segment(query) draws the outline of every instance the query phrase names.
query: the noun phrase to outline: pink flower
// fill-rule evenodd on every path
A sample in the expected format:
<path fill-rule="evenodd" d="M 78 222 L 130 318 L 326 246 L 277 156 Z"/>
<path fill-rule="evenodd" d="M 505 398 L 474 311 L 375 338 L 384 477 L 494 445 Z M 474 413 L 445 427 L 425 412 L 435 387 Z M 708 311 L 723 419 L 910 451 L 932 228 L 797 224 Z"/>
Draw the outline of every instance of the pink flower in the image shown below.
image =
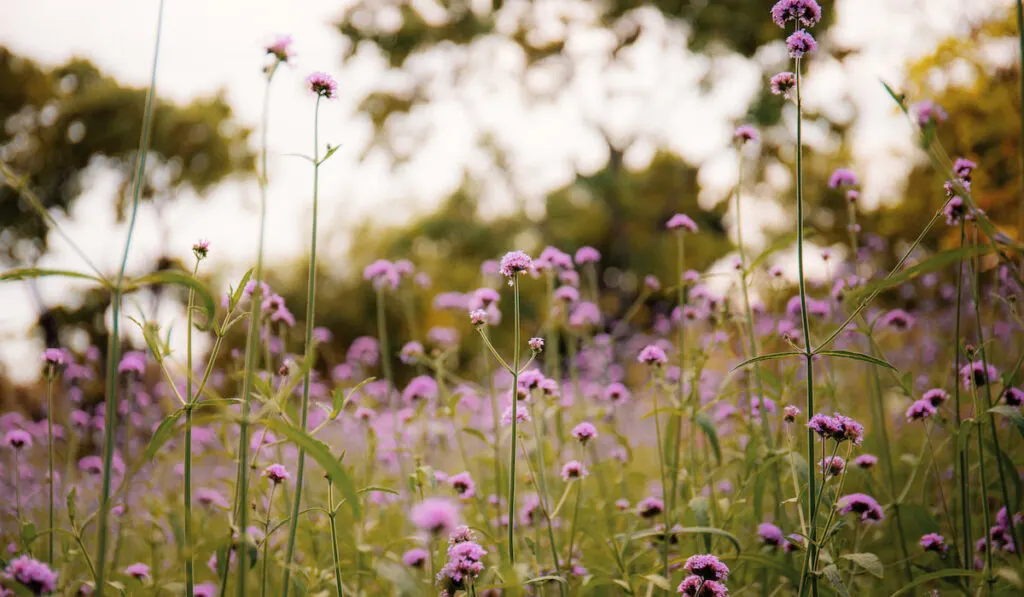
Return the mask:
<path fill-rule="evenodd" d="M 321 72 L 313 72 L 306 79 L 308 85 L 311 92 L 319 97 L 327 99 L 331 99 L 335 97 L 337 92 L 337 82 L 328 74 Z"/>

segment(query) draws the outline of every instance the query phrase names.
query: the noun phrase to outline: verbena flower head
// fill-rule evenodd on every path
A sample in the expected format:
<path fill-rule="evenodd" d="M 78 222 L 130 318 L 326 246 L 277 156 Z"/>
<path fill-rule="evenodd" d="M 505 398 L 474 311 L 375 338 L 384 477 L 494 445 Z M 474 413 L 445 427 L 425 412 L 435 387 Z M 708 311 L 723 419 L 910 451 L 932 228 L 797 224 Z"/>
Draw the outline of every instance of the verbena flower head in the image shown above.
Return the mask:
<path fill-rule="evenodd" d="M 706 580 L 696 575 L 690 575 L 685 578 L 677 588 L 677 592 L 685 597 L 727 597 L 729 594 L 728 590 L 722 583 L 712 580 Z"/>
<path fill-rule="evenodd" d="M 517 424 L 520 424 L 530 422 L 532 419 L 529 413 L 529 410 L 525 408 L 517 408 L 515 412 Z M 513 407 L 509 405 L 502 414 L 501 421 L 502 425 L 507 426 L 512 424 Z"/>
<path fill-rule="evenodd" d="M 206 507 L 216 507 L 227 510 L 230 507 L 226 498 L 219 492 L 210 488 L 199 488 L 196 492 L 196 500 L 202 505 Z"/>
<path fill-rule="evenodd" d="M 196 585 L 194 588 L 194 597 L 217 597 L 218 587 L 212 582 L 207 582 Z"/>
<path fill-rule="evenodd" d="M 375 338 L 368 336 L 362 336 L 354 339 L 346 353 L 346 358 L 349 362 L 354 363 L 368 367 L 373 367 L 377 365 L 380 357 L 380 348 L 379 341 Z"/>
<path fill-rule="evenodd" d="M 652 275 L 647 275 L 644 279 L 644 286 L 648 291 L 653 293 L 657 292 L 661 289 L 661 285 L 660 281 L 656 276 Z"/>
<path fill-rule="evenodd" d="M 379 259 L 368 265 L 364 268 L 363 275 L 364 280 L 371 282 L 375 289 L 380 290 L 388 288 L 394 289 L 399 287 L 400 281 L 400 274 L 393 264 L 389 260 Z"/>
<path fill-rule="evenodd" d="M 584 246 L 576 251 L 574 258 L 577 265 L 584 265 L 588 263 L 596 263 L 600 261 L 601 255 L 597 249 L 589 246 Z"/>
<path fill-rule="evenodd" d="M 977 166 L 976 162 L 963 158 L 958 158 L 954 162 L 953 169 L 954 174 L 961 179 L 970 182 L 972 173 Z"/>
<path fill-rule="evenodd" d="M 337 93 L 337 82 L 328 74 L 321 72 L 313 72 L 306 79 L 310 91 L 317 96 L 327 99 L 331 99 L 335 97 Z"/>
<path fill-rule="evenodd" d="M 57 368 L 66 366 L 67 362 L 67 356 L 63 350 L 56 348 L 48 348 L 43 351 L 41 358 L 42 362 L 50 367 Z"/>
<path fill-rule="evenodd" d="M 292 35 L 284 35 L 278 37 L 275 41 L 266 47 L 267 54 L 274 56 L 277 61 L 287 63 L 294 55 L 291 47 L 293 43 Z"/>
<path fill-rule="evenodd" d="M 3 573 L 3 578 L 7 581 L 18 583 L 35 595 L 46 595 L 56 591 L 58 575 L 44 563 L 34 559 L 27 555 L 22 555 L 9 561 Z"/>
<path fill-rule="evenodd" d="M 479 327 L 487 324 L 489 319 L 488 312 L 482 309 L 477 309 L 470 312 L 469 315 L 470 321 L 474 326 Z"/>
<path fill-rule="evenodd" d="M 409 567 L 422 569 L 426 565 L 429 555 L 427 551 L 421 548 L 414 548 L 405 552 L 402 557 L 403 564 Z"/>
<path fill-rule="evenodd" d="M 948 547 L 943 536 L 936 533 L 929 533 L 924 535 L 920 538 L 919 543 L 923 550 L 935 552 L 940 554 L 944 554 L 948 551 Z"/>
<path fill-rule="evenodd" d="M 911 406 L 906 411 L 905 415 L 908 422 L 921 421 L 929 418 L 936 414 L 936 409 L 929 400 L 921 399 L 911 404 Z"/>
<path fill-rule="evenodd" d="M 462 472 L 448 478 L 448 483 L 459 496 L 462 500 L 472 499 L 476 494 L 475 490 L 476 486 L 469 472 Z"/>
<path fill-rule="evenodd" d="M 637 505 L 637 513 L 643 518 L 651 519 L 658 516 L 665 510 L 664 502 L 659 498 L 652 496 L 642 499 Z"/>
<path fill-rule="evenodd" d="M 619 404 L 630 400 L 632 395 L 628 388 L 620 382 L 613 382 L 606 387 L 603 393 L 603 398 L 613 403 Z"/>
<path fill-rule="evenodd" d="M 568 481 L 572 479 L 581 479 L 588 476 L 589 472 L 585 466 L 580 462 L 576 460 L 571 460 L 562 467 L 561 474 L 563 480 Z"/>
<path fill-rule="evenodd" d="M 841 475 L 845 469 L 846 465 L 845 459 L 839 456 L 830 456 L 819 461 L 819 467 L 823 475 L 827 477 L 829 476 L 834 477 Z"/>
<path fill-rule="evenodd" d="M 836 503 L 836 508 L 842 515 L 853 513 L 860 515 L 861 522 L 876 522 L 884 520 L 885 516 L 881 507 L 875 499 L 863 493 L 855 493 L 843 496 L 838 499 Z"/>
<path fill-rule="evenodd" d="M 671 231 L 686 231 L 694 234 L 698 232 L 698 227 L 694 221 L 689 217 L 683 214 L 675 214 L 670 218 L 666 224 L 666 228 Z"/>
<path fill-rule="evenodd" d="M 500 262 L 499 271 L 503 276 L 509 279 L 510 285 L 513 278 L 518 275 L 529 271 L 533 263 L 532 259 L 524 251 L 512 251 L 503 256 Z"/>
<path fill-rule="evenodd" d="M 487 552 L 479 545 L 471 540 L 453 545 L 448 551 L 448 560 L 437 576 L 438 585 L 441 590 L 441 596 L 452 597 L 458 592 L 466 589 L 480 574 L 484 568 L 482 559 Z"/>
<path fill-rule="evenodd" d="M 981 359 L 963 366 L 960 371 L 961 380 L 964 388 L 969 390 L 973 387 L 981 387 L 987 384 L 998 380 L 998 370 L 991 364 L 986 365 Z"/>
<path fill-rule="evenodd" d="M 769 81 L 772 94 L 784 96 L 788 97 L 791 90 L 795 88 L 796 84 L 796 76 L 793 72 L 784 71 L 772 76 Z"/>
<path fill-rule="evenodd" d="M 595 439 L 598 435 L 597 431 L 594 425 L 588 422 L 581 422 L 574 427 L 571 433 L 581 444 L 587 444 L 590 440 Z"/>
<path fill-rule="evenodd" d="M 458 509 L 454 503 L 447 499 L 432 497 L 426 499 L 412 507 L 409 519 L 421 530 L 436 536 L 449 533 L 458 525 L 459 521 Z"/>
<path fill-rule="evenodd" d="M 31 447 L 33 443 L 31 435 L 26 431 L 19 429 L 15 429 L 6 433 L 4 437 L 4 444 L 7 446 L 16 450 L 20 450 Z"/>
<path fill-rule="evenodd" d="M 744 124 L 737 127 L 734 132 L 733 137 L 734 142 L 740 145 L 742 145 L 748 142 L 755 142 L 759 139 L 759 134 L 756 128 L 748 124 Z"/>
<path fill-rule="evenodd" d="M 948 115 L 941 106 L 929 100 L 924 100 L 913 104 L 910 108 L 911 112 L 915 115 L 918 125 L 923 128 L 933 124 L 938 125 L 945 121 L 948 117 Z"/>
<path fill-rule="evenodd" d="M 777 547 L 783 544 L 784 542 L 783 534 L 780 528 L 774 524 L 765 522 L 758 525 L 757 529 L 757 533 L 761 540 L 763 545 Z"/>
<path fill-rule="evenodd" d="M 859 184 L 859 180 L 856 174 L 851 170 L 843 168 L 839 168 L 834 171 L 829 180 L 828 186 L 833 189 L 837 189 L 841 187 L 856 186 Z"/>
<path fill-rule="evenodd" d="M 880 324 L 886 327 L 901 331 L 911 329 L 916 322 L 914 317 L 902 309 L 893 309 L 880 318 Z"/>
<path fill-rule="evenodd" d="M 703 555 L 695 555 L 688 558 L 683 567 L 686 571 L 707 581 L 726 581 L 731 570 L 715 556 L 708 554 Z"/>
<path fill-rule="evenodd" d="M 663 349 L 656 345 L 648 345 L 642 349 L 638 356 L 638 362 L 649 365 L 660 366 L 667 363 L 667 357 Z"/>
<path fill-rule="evenodd" d="M 553 293 L 554 298 L 559 301 L 570 304 L 578 302 L 580 298 L 579 291 L 574 286 L 560 286 Z"/>
<path fill-rule="evenodd" d="M 528 340 L 528 345 L 533 352 L 539 353 L 543 350 L 544 346 L 544 339 L 537 337 L 533 337 Z"/>
<path fill-rule="evenodd" d="M 290 478 L 290 474 L 284 466 L 280 464 L 271 464 L 263 471 L 262 475 L 270 480 L 273 484 L 277 485 Z"/>
<path fill-rule="evenodd" d="M 150 570 L 149 566 L 143 563 L 136 563 L 128 566 L 125 570 L 125 574 L 134 578 L 140 581 L 148 580 L 150 577 Z"/>
<path fill-rule="evenodd" d="M 1021 407 L 1024 403 L 1024 391 L 1015 387 L 1011 387 L 1006 389 L 1003 395 L 1003 399 L 1007 405 L 1015 407 Z"/>
<path fill-rule="evenodd" d="M 817 50 L 818 44 L 812 35 L 803 29 L 796 31 L 787 38 L 786 42 L 790 57 L 795 58 L 801 58 L 805 55 L 813 52 Z"/>
<path fill-rule="evenodd" d="M 819 413 L 813 416 L 806 425 L 824 438 L 832 439 L 838 442 L 849 440 L 855 445 L 860 445 L 863 440 L 864 429 L 862 425 L 853 419 L 837 413 L 831 416 Z"/>
<path fill-rule="evenodd" d="M 801 412 L 799 408 L 792 405 L 788 405 L 783 408 L 783 417 L 784 421 L 789 422 L 794 422 Z"/>
<path fill-rule="evenodd" d="M 202 260 L 208 257 L 209 251 L 209 240 L 201 239 L 192 245 L 192 251 L 194 255 L 197 260 Z"/>
<path fill-rule="evenodd" d="M 122 374 L 131 373 L 141 377 L 145 373 L 146 361 L 144 353 L 136 351 L 131 351 L 124 354 L 118 366 L 118 373 Z"/>
<path fill-rule="evenodd" d="M 876 466 L 878 462 L 878 458 L 871 454 L 862 454 L 854 459 L 853 464 L 859 468 L 866 470 L 870 470 Z"/>
<path fill-rule="evenodd" d="M 414 365 L 418 363 L 421 358 L 426 354 L 423 345 L 419 342 L 415 341 L 411 341 L 402 346 L 399 357 L 402 363 L 409 365 Z"/>
<path fill-rule="evenodd" d="M 813 0 L 780 0 L 771 8 L 771 15 L 773 22 L 783 29 L 790 22 L 795 22 L 804 27 L 814 27 L 821 19 L 821 7 Z"/>

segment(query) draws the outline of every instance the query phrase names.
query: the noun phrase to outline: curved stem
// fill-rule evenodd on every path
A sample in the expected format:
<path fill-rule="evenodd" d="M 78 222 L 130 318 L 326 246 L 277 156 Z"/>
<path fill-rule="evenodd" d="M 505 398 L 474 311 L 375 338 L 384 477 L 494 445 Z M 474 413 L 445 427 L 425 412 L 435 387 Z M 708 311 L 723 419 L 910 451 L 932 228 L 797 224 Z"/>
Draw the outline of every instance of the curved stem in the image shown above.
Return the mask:
<path fill-rule="evenodd" d="M 308 275 L 306 321 L 305 326 L 305 355 L 308 359 L 314 350 L 313 336 L 315 313 L 317 234 L 318 204 L 318 176 L 319 172 L 318 135 L 319 108 L 322 97 L 318 95 L 314 112 L 314 150 L 313 154 L 314 166 L 313 189 L 312 226 Z M 302 493 L 306 451 L 300 446 L 296 471 L 295 492 L 292 502 L 292 512 L 284 564 L 282 595 L 287 597 L 290 589 L 290 569 L 294 556 L 295 544 Z M 305 432 L 307 426 L 312 364 L 304 372 L 300 413 L 299 428 Z M 239 597 L 245 596 L 240 587 Z M 244 579 L 244 571 L 239 576 Z"/>
<path fill-rule="evenodd" d="M 108 341 L 105 397 L 106 403 L 102 485 L 97 523 L 97 552 L 96 597 L 103 597 L 106 590 L 106 570 L 109 535 L 109 519 L 115 432 L 116 427 L 117 375 L 120 346 L 119 341 L 122 293 L 129 252 L 144 181 L 146 161 L 152 126 L 152 114 L 163 17 L 164 0 L 160 0 L 150 83 L 147 91 L 133 191 L 132 206 L 126 239 L 120 267 L 112 295 L 112 320 L 111 331 Z"/>

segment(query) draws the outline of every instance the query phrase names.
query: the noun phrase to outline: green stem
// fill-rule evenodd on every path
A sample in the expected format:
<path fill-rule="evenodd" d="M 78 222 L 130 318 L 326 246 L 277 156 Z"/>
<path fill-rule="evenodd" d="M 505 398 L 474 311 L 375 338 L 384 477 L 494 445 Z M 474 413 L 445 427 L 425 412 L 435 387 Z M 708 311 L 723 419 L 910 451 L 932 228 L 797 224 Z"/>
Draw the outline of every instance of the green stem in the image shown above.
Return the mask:
<path fill-rule="evenodd" d="M 96 597 L 103 597 L 106 590 L 107 553 L 109 538 L 109 519 L 115 432 L 116 428 L 117 374 L 120 346 L 119 342 L 122 292 L 129 252 L 143 187 L 146 163 L 152 126 L 152 115 L 163 15 L 164 0 L 160 0 L 150 84 L 147 91 L 133 191 L 131 215 L 120 267 L 112 295 L 112 320 L 111 333 L 108 340 L 105 398 L 106 402 L 103 474 L 99 510 L 97 518 L 97 555 Z"/>
<path fill-rule="evenodd" d="M 655 423 L 656 433 L 656 439 L 658 447 L 658 465 L 663 497 L 665 501 L 665 506 L 663 509 L 663 522 L 665 526 L 665 534 L 666 538 L 671 529 L 670 522 L 670 516 L 668 506 L 668 481 L 666 475 L 667 464 L 662 441 L 662 437 L 658 399 L 658 388 L 654 386 L 652 395 L 653 399 L 654 411 L 653 415 Z M 662 561 L 663 575 L 665 579 L 670 579 L 668 563 L 668 540 L 662 542 L 661 557 Z"/>
<path fill-rule="evenodd" d="M 814 415 L 813 356 L 808 319 L 804 265 L 804 215 L 802 177 L 802 112 L 800 59 L 796 58 L 795 63 L 796 96 L 797 110 L 796 137 L 797 212 L 797 248 L 799 283 L 799 291 L 806 371 L 806 413 L 809 418 Z M 816 561 L 816 548 L 815 543 L 817 539 L 815 498 L 815 475 L 810 473 L 807 492 L 809 539 L 808 546 L 809 558 Z M 813 468 L 815 450 L 814 431 L 808 427 L 806 448 L 808 466 Z M 811 592 L 814 597 L 818 595 L 817 577 L 812 575 L 810 579 Z M 805 595 L 802 586 L 800 596 Z"/>
<path fill-rule="evenodd" d="M 513 362 L 512 371 L 512 407 L 508 499 L 508 534 L 507 538 L 510 568 L 515 566 L 515 497 L 517 452 L 515 443 L 517 436 L 518 381 L 520 354 L 520 311 L 518 274 L 513 274 L 514 318 L 513 322 L 514 334 Z"/>
<path fill-rule="evenodd" d="M 51 364 L 47 382 L 47 418 L 48 440 L 48 471 L 49 475 L 48 490 L 49 509 L 48 514 L 48 563 L 52 566 L 54 562 L 55 507 L 54 448 L 53 419 L 54 414 L 53 405 L 53 368 Z"/>
<path fill-rule="evenodd" d="M 1024 1 L 1017 0 L 1016 5 L 1016 19 L 1017 23 L 1022 72 L 1019 76 L 1020 87 L 1021 109 L 1024 113 Z M 1024 240 L 1024 198 L 1020 202 L 1018 216 L 1018 242 Z M 1024 143 L 1024 119 L 1021 119 L 1021 143 Z M 1024 151 L 1021 152 L 1022 164 L 1022 177 L 1024 177 Z M 1018 556 L 1020 556 L 1020 550 L 1018 549 Z M 1022 192 L 1024 192 L 1024 186 L 1022 186 Z"/>
<path fill-rule="evenodd" d="M 969 478 L 969 465 L 965 449 L 966 443 L 961 446 L 961 442 L 957 441 L 956 446 L 959 470 L 960 502 L 964 552 L 963 569 L 972 569 L 973 561 L 969 501 L 970 497 Z M 960 362 L 962 294 L 963 274 L 963 258 L 957 262 L 958 266 L 957 274 L 954 354 L 955 366 L 954 371 L 958 374 L 961 366 Z M 959 380 L 955 380 L 954 387 L 954 401 L 956 429 L 959 433 L 962 424 L 960 386 Z M 961 220 L 960 233 L 960 247 L 963 248 L 965 243 L 965 224 Z"/>
<path fill-rule="evenodd" d="M 265 597 L 266 593 L 269 555 L 269 543 L 270 525 L 272 513 L 272 505 L 274 494 L 276 487 L 276 483 L 272 482 L 266 513 L 266 519 L 264 522 L 264 531 L 262 555 L 261 584 L 260 593 L 261 597 Z"/>
<path fill-rule="evenodd" d="M 198 397 L 193 395 L 193 356 L 192 345 L 193 323 L 194 291 L 190 288 L 188 296 L 187 308 L 186 373 L 186 395 L 187 403 L 185 407 L 184 486 L 183 490 L 184 508 L 184 536 L 186 587 L 186 597 L 192 597 L 194 592 L 194 566 L 192 520 L 192 460 L 193 438 L 193 409 Z M 197 257 L 192 274 L 193 278 L 196 276 L 200 262 Z M 211 364 L 215 356 L 211 355 Z"/>
<path fill-rule="evenodd" d="M 338 597 L 343 597 L 344 593 L 341 578 L 340 559 L 338 542 L 337 538 L 336 515 L 336 511 L 334 506 L 333 487 L 332 482 L 328 478 L 328 502 L 330 510 L 329 518 L 330 526 L 335 582 Z"/>
<path fill-rule="evenodd" d="M 314 166 L 313 189 L 312 224 L 309 267 L 308 272 L 307 303 L 305 329 L 305 356 L 309 357 L 314 349 L 313 336 L 315 313 L 317 231 L 318 208 L 319 144 L 318 136 L 319 110 L 320 102 L 323 96 L 318 95 L 314 111 L 314 147 L 313 158 Z M 295 542 L 300 514 L 306 451 L 300 446 L 296 471 L 295 492 L 292 501 L 292 513 L 289 523 L 289 533 L 285 555 L 282 590 L 283 597 L 287 597 L 290 589 L 290 571 L 294 556 Z M 312 364 L 304 373 L 299 426 L 304 432 L 307 427 Z M 244 580 L 240 585 L 238 596 L 244 597 Z M 241 570 L 239 578 L 244 579 L 245 573 Z M 244 518 L 241 527 L 245 529 Z M 239 568 L 244 569 L 244 565 Z"/>

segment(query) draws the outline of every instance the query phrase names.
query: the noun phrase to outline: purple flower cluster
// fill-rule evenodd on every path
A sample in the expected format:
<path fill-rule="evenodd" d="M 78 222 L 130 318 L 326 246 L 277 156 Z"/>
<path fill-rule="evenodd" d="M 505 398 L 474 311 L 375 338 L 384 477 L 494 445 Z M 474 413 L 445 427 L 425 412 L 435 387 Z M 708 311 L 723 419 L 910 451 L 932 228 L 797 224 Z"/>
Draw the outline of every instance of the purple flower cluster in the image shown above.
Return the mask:
<path fill-rule="evenodd" d="M 774 23 L 784 29 L 789 22 L 795 22 L 804 27 L 813 27 L 821 20 L 822 14 L 820 6 L 813 0 L 780 0 L 771 8 L 771 16 Z"/>
<path fill-rule="evenodd" d="M 46 595 L 56 591 L 58 574 L 53 571 L 44 563 L 34 559 L 27 555 L 21 555 L 9 561 L 2 576 L 5 580 L 18 583 L 35 595 Z"/>
<path fill-rule="evenodd" d="M 875 499 L 863 493 L 855 493 L 843 496 L 838 499 L 836 503 L 836 508 L 840 513 L 844 515 L 852 513 L 858 514 L 862 522 L 878 522 L 884 520 L 885 516 L 881 507 Z"/>
<path fill-rule="evenodd" d="M 853 419 L 837 413 L 831 416 L 819 413 L 813 416 L 806 425 L 820 436 L 827 439 L 832 439 L 838 442 L 851 441 L 853 445 L 858 446 L 863 442 L 864 430 L 862 425 Z"/>
<path fill-rule="evenodd" d="M 484 569 L 482 561 L 487 552 L 480 545 L 473 541 L 460 541 L 451 545 L 448 550 L 448 560 L 437 576 L 437 581 L 443 597 L 454 597 L 457 591 L 466 590 L 477 579 Z"/>

